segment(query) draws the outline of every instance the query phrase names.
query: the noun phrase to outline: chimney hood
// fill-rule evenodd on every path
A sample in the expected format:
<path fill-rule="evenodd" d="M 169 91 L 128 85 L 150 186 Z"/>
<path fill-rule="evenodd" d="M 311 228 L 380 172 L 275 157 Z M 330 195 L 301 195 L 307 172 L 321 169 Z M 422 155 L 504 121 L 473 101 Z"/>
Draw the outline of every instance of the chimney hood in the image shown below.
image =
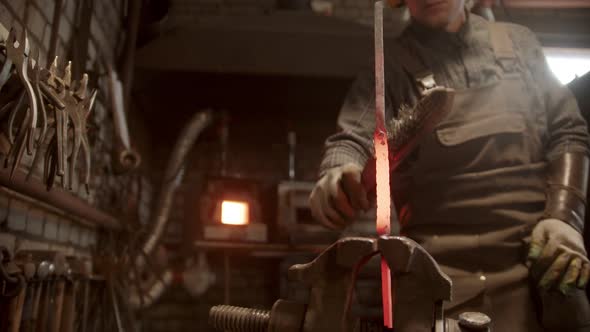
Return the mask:
<path fill-rule="evenodd" d="M 314 15 L 310 13 L 291 12 L 254 16 L 235 16 L 211 17 L 200 19 L 197 23 L 172 30 L 138 50 L 136 61 L 137 69 L 150 69 L 164 71 L 188 71 L 210 73 L 249 74 L 316 77 L 353 78 L 362 67 L 370 64 L 373 56 L 373 34 L 372 27 L 338 18 Z M 394 29 L 388 31 L 395 33 Z"/>

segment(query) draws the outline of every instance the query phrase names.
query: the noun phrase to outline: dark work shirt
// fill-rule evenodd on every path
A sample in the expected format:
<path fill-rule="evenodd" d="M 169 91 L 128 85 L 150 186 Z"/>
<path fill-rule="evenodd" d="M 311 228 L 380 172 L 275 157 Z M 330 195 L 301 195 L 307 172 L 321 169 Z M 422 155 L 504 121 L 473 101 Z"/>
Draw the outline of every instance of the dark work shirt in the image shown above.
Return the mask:
<path fill-rule="evenodd" d="M 438 85 L 460 90 L 491 84 L 499 80 L 503 72 L 501 65 L 497 60 L 490 39 L 489 22 L 474 14 L 469 14 L 465 23 L 459 31 L 455 33 L 431 29 L 413 22 L 396 40 L 386 40 L 386 73 L 386 118 L 391 119 L 402 104 L 411 106 L 417 101 L 412 86 L 412 80 L 400 64 L 399 48 L 412 49 L 427 67 L 431 69 Z M 547 112 L 549 143 L 546 150 L 547 160 L 566 151 L 589 152 L 588 136 L 585 122 L 581 116 L 575 100 L 567 88 L 561 85 L 551 72 L 547 64 L 540 44 L 533 33 L 527 28 L 514 24 L 504 23 L 508 28 L 509 36 L 513 43 L 514 50 L 524 70 L 523 76 L 526 81 L 530 93 L 538 95 L 536 107 L 543 108 Z M 354 82 L 342 107 L 338 120 L 340 131 L 327 139 L 325 153 L 320 169 L 320 176 L 328 169 L 348 163 L 353 163 L 363 166 L 373 153 L 374 110 L 375 98 L 374 88 L 375 84 L 373 67 L 361 73 Z"/>

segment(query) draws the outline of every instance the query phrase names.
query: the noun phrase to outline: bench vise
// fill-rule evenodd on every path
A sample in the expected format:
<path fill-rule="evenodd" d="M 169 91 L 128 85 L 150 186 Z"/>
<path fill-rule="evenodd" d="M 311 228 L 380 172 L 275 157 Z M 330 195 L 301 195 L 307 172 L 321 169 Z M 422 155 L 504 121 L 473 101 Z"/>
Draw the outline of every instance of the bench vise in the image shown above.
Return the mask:
<path fill-rule="evenodd" d="M 394 307 L 394 332 L 440 332 L 489 331 L 490 319 L 485 314 L 468 312 L 461 315 L 458 321 L 444 317 L 444 302 L 451 300 L 452 281 L 440 268 L 433 258 L 419 245 L 409 238 L 396 236 L 386 236 L 378 238 L 350 237 L 337 241 L 323 252 L 310 263 L 293 265 L 289 270 L 289 279 L 305 283 L 311 289 L 309 299 L 307 304 L 283 300 L 277 300 L 270 311 L 222 305 L 212 307 L 209 314 L 209 323 L 219 331 L 240 332 L 342 332 L 386 331 L 380 321 L 369 320 L 354 314 L 351 309 L 354 301 L 354 288 L 357 275 L 363 266 L 374 256 L 380 254 L 385 258 L 392 272 Z"/>

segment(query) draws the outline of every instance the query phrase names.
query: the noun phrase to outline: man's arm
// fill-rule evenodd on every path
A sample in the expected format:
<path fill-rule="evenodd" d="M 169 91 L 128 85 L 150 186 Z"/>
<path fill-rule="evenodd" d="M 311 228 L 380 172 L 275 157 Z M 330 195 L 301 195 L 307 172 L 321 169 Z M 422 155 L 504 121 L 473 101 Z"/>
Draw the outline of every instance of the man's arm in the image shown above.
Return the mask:
<path fill-rule="evenodd" d="M 320 178 L 329 169 L 351 163 L 364 167 L 368 159 L 374 154 L 373 137 L 375 126 L 375 82 L 373 68 L 361 72 L 351 86 L 342 107 L 337 122 L 339 131 L 326 140 L 324 157 L 320 166 Z M 390 62 L 386 67 L 386 123 L 393 117 L 393 109 L 397 108 L 398 103 L 391 95 L 399 97 L 403 75 L 403 70 L 398 66 L 392 66 Z"/>
<path fill-rule="evenodd" d="M 325 226 L 334 229 L 342 229 L 356 216 L 359 209 L 367 209 L 369 205 L 366 192 L 361 185 L 361 174 L 366 161 L 372 153 L 372 143 L 371 139 L 374 126 L 374 114 L 373 90 L 372 77 L 367 70 L 357 77 L 350 89 L 340 113 L 338 120 L 339 132 L 329 137 L 326 142 L 324 157 L 320 166 L 319 179 L 310 196 L 309 203 L 313 216 Z"/>
<path fill-rule="evenodd" d="M 552 73 L 547 63 L 540 44 L 532 32 L 524 27 L 514 26 L 513 35 L 516 44 L 521 48 L 520 52 L 523 56 L 523 60 L 528 67 L 540 96 L 546 113 L 548 138 L 546 148 L 546 158 L 549 164 L 549 172 L 547 196 L 547 204 L 544 217 L 559 219 L 567 223 L 581 232 L 583 228 L 584 213 L 586 201 L 586 183 L 585 177 L 587 173 L 587 157 L 589 153 L 589 139 L 587 125 L 579 110 L 576 100 L 568 88 L 560 83 Z"/>
<path fill-rule="evenodd" d="M 522 48 L 523 60 L 532 75 L 532 80 L 542 100 L 541 106 L 546 113 L 548 138 L 546 148 L 546 159 L 548 163 L 548 171 L 545 209 L 542 219 L 533 230 L 531 244 L 528 257 L 533 263 L 531 272 L 538 281 L 541 288 L 546 289 L 552 288 L 559 280 L 558 289 L 565 294 L 570 293 L 574 287 L 582 288 L 586 286 L 590 272 L 590 267 L 582 237 L 586 199 L 586 187 L 588 176 L 589 137 L 586 124 L 570 91 L 558 82 L 549 69 L 540 44 L 531 31 L 525 28 L 515 26 L 513 33 L 515 44 Z"/>
<path fill-rule="evenodd" d="M 361 174 L 367 161 L 374 153 L 373 143 L 372 139 L 375 125 L 375 83 L 373 70 L 369 69 L 362 72 L 353 83 L 342 107 L 338 120 L 339 132 L 329 137 L 326 142 L 324 157 L 320 166 L 320 178 L 310 196 L 310 206 L 314 217 L 328 227 L 337 229 L 345 226 L 356 217 L 358 211 L 362 209 L 366 210 L 370 207 L 366 190 L 361 183 Z M 396 70 L 387 65 L 386 78 L 386 122 L 393 117 L 392 110 L 395 106 L 392 101 L 391 95 L 396 93 L 391 87 L 399 88 L 400 84 L 393 84 L 391 80 L 400 81 L 401 69 Z"/>
<path fill-rule="evenodd" d="M 350 163 L 363 167 L 368 159 L 373 153 L 372 135 L 374 130 L 375 123 L 374 118 L 374 83 L 373 76 L 368 70 L 361 73 L 355 80 L 350 88 L 340 112 L 337 122 L 338 124 L 338 132 L 327 139 L 325 145 L 325 152 L 324 157 L 320 166 L 320 178 L 328 169 Z"/>
<path fill-rule="evenodd" d="M 547 159 L 552 160 L 566 152 L 582 153 L 588 155 L 590 151 L 590 143 L 586 123 L 580 112 L 576 101 L 570 90 L 559 82 L 549 68 L 541 46 L 533 32 L 523 27 L 517 26 L 512 35 L 516 44 L 521 48 L 521 52 L 524 56 L 524 61 L 531 73 L 533 81 L 541 95 L 547 115 L 549 142 L 547 149 Z"/>

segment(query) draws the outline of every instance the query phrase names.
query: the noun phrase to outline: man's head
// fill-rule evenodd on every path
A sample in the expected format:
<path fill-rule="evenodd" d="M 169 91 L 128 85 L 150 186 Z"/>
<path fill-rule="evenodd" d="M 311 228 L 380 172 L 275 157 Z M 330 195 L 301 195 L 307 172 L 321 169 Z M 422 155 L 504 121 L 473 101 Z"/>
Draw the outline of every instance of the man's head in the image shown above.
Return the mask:
<path fill-rule="evenodd" d="M 406 5 L 408 8 L 413 19 L 420 23 L 432 28 L 443 29 L 449 29 L 454 30 L 454 24 L 459 26 L 463 18 L 465 0 L 405 0 Z"/>

